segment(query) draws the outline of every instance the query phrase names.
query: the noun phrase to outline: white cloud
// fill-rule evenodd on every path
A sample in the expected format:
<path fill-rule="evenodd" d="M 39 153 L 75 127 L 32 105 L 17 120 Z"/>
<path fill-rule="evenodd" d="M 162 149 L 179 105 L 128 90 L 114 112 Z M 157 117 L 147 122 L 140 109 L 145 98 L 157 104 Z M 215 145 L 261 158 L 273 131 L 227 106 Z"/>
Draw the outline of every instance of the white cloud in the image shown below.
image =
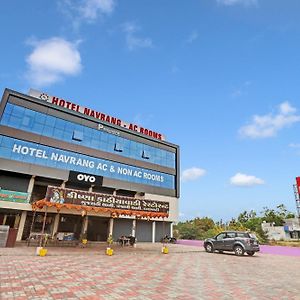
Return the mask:
<path fill-rule="evenodd" d="M 151 39 L 149 38 L 145 38 L 137 36 L 137 32 L 141 30 L 140 29 L 135 23 L 131 22 L 127 22 L 122 25 L 122 28 L 125 33 L 126 37 L 126 42 L 127 46 L 130 51 L 135 50 L 139 48 L 149 48 L 153 47 L 153 43 Z"/>
<path fill-rule="evenodd" d="M 240 135 L 244 137 L 255 138 L 264 138 L 276 136 L 277 132 L 282 129 L 300 121 L 300 115 L 296 115 L 296 109 L 287 102 L 284 102 L 279 105 L 279 109 L 278 113 L 274 115 L 270 114 L 260 116 L 258 115 L 254 115 L 251 123 L 245 126 L 241 127 L 239 131 Z"/>
<path fill-rule="evenodd" d="M 114 11 L 116 4 L 115 0 L 58 0 L 58 7 L 59 11 L 63 14 L 70 20 L 72 25 L 74 29 L 78 29 L 80 25 L 84 22 L 92 23 L 93 22 L 105 15 L 110 15 Z"/>
<path fill-rule="evenodd" d="M 204 176 L 206 174 L 206 170 L 200 168 L 194 167 L 187 169 L 182 172 L 181 180 L 184 182 L 195 180 L 202 176 Z"/>
<path fill-rule="evenodd" d="M 77 48 L 79 43 L 78 42 L 74 43 L 67 41 L 61 38 L 54 37 L 46 40 L 36 41 L 31 41 L 29 44 L 33 46 L 33 50 L 29 56 L 25 59 L 28 65 L 28 69 L 26 75 L 27 79 L 36 87 L 46 86 L 62 80 L 66 76 L 73 76 L 79 74 L 82 68 L 80 54 Z"/>
<path fill-rule="evenodd" d="M 198 33 L 197 31 L 193 31 L 188 37 L 186 41 L 188 43 L 193 43 L 194 41 L 198 39 Z"/>
<path fill-rule="evenodd" d="M 294 148 L 300 148 L 300 144 L 298 143 L 299 144 L 295 143 L 297 144 L 293 143 L 291 143 L 290 142 L 289 147 Z"/>
<path fill-rule="evenodd" d="M 99 15 L 106 14 L 110 14 L 114 10 L 115 4 L 114 0 L 85 0 L 87 1 L 83 1 L 81 6 L 79 6 L 79 11 L 84 19 L 90 20 L 94 20 L 98 18 Z"/>
<path fill-rule="evenodd" d="M 230 183 L 233 185 L 238 186 L 242 186 L 247 187 L 257 185 L 261 185 L 265 183 L 264 180 L 261 179 L 251 175 L 241 174 L 243 173 L 238 173 L 236 174 L 230 178 Z"/>
<path fill-rule="evenodd" d="M 223 5 L 227 6 L 240 5 L 249 6 L 253 5 L 257 5 L 258 3 L 258 1 L 256 0 L 217 0 L 217 3 Z"/>

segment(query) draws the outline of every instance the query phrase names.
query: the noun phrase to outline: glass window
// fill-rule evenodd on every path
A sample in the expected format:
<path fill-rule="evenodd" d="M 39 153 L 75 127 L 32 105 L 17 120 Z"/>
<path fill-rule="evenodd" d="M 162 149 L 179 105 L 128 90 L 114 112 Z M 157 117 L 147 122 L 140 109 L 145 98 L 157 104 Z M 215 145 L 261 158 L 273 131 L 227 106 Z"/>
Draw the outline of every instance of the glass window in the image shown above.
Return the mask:
<path fill-rule="evenodd" d="M 74 130 L 73 133 L 72 139 L 76 141 L 82 141 L 83 139 L 83 132 L 76 130 Z"/>
<path fill-rule="evenodd" d="M 31 124 L 31 120 L 33 120 L 28 116 L 24 116 L 24 117 L 22 121 L 22 125 L 26 126 L 26 127 L 30 125 Z"/>
<path fill-rule="evenodd" d="M 228 232 L 226 238 L 235 238 L 236 234 L 233 232 Z"/>
<path fill-rule="evenodd" d="M 85 126 L 38 112 L 8 103 L 2 117 L 1 123 L 8 126 L 58 139 L 62 139 L 65 141 L 78 144 L 84 140 L 85 146 L 112 153 L 117 153 L 122 156 L 139 160 L 147 160 L 151 163 L 169 167 L 174 169 L 176 165 L 176 157 L 175 153 L 134 141 L 113 135 L 103 131 Z"/>
<path fill-rule="evenodd" d="M 219 241 L 220 240 L 222 240 L 226 237 L 226 233 L 222 233 L 220 234 L 215 238 Z"/>
<path fill-rule="evenodd" d="M 123 148 L 121 144 L 117 142 L 116 142 L 114 147 L 114 151 L 119 152 L 123 152 Z"/>
<path fill-rule="evenodd" d="M 248 238 L 249 237 L 247 233 L 239 232 L 235 234 L 237 235 L 235 236 L 243 238 Z"/>
<path fill-rule="evenodd" d="M 148 151 L 147 150 L 143 150 L 142 154 L 142 158 L 147 159 L 151 158 L 150 157 L 150 155 Z"/>

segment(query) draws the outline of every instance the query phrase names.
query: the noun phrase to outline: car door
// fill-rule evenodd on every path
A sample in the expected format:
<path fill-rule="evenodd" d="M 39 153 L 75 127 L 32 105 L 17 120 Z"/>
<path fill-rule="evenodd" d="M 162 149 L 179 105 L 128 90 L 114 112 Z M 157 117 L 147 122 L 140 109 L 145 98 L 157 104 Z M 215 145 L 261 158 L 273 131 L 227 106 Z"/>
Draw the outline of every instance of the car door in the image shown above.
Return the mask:
<path fill-rule="evenodd" d="M 217 250 L 224 250 L 224 238 L 226 237 L 226 233 L 220 233 L 220 234 L 216 236 L 214 243 L 214 249 Z"/>
<path fill-rule="evenodd" d="M 227 232 L 226 237 L 224 239 L 224 250 L 231 251 L 233 250 L 233 246 L 235 241 L 236 236 L 235 232 Z"/>

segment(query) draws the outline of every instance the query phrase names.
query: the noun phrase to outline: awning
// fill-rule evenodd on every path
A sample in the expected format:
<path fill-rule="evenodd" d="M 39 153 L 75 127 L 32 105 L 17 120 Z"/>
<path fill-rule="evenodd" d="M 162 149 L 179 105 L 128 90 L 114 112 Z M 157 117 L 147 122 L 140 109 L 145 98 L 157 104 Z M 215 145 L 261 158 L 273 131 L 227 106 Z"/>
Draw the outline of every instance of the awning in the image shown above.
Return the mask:
<path fill-rule="evenodd" d="M 128 216 L 134 216 L 138 218 L 166 218 L 170 215 L 169 214 L 165 212 L 152 212 L 132 210 L 125 210 L 121 209 L 109 208 L 89 206 L 80 205 L 68 203 L 60 203 L 50 202 L 46 199 L 42 199 L 32 203 L 32 208 L 34 211 L 38 209 L 41 209 L 46 206 L 47 207 L 52 207 L 56 208 L 57 211 L 60 211 L 62 208 L 73 209 L 80 211 L 84 211 L 86 212 L 93 211 L 97 213 L 110 213 L 112 217 L 117 217 L 121 215 Z"/>

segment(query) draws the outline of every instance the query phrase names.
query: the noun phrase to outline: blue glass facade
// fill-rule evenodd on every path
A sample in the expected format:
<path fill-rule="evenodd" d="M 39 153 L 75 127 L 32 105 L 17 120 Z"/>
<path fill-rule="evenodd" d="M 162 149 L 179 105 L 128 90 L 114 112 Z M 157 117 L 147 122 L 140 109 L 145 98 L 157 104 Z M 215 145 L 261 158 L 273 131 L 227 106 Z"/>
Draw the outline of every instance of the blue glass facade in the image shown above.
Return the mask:
<path fill-rule="evenodd" d="M 42 113 L 9 103 L 7 103 L 0 124 L 37 134 L 65 141 L 69 143 L 78 144 L 91 148 L 120 155 L 126 157 L 175 169 L 176 164 L 176 154 L 172 152 L 161 149 L 137 142 L 99 130 L 91 128 Z"/>
<path fill-rule="evenodd" d="M 108 177 L 109 178 L 116 179 L 141 184 L 170 189 L 175 189 L 175 176 L 147 169 L 127 165 L 103 159 L 101 159 L 77 153 L 30 142 L 24 141 L 1 135 L 0 136 L 0 157 L 3 158 L 19 161 L 60 169 L 70 170 Z"/>

